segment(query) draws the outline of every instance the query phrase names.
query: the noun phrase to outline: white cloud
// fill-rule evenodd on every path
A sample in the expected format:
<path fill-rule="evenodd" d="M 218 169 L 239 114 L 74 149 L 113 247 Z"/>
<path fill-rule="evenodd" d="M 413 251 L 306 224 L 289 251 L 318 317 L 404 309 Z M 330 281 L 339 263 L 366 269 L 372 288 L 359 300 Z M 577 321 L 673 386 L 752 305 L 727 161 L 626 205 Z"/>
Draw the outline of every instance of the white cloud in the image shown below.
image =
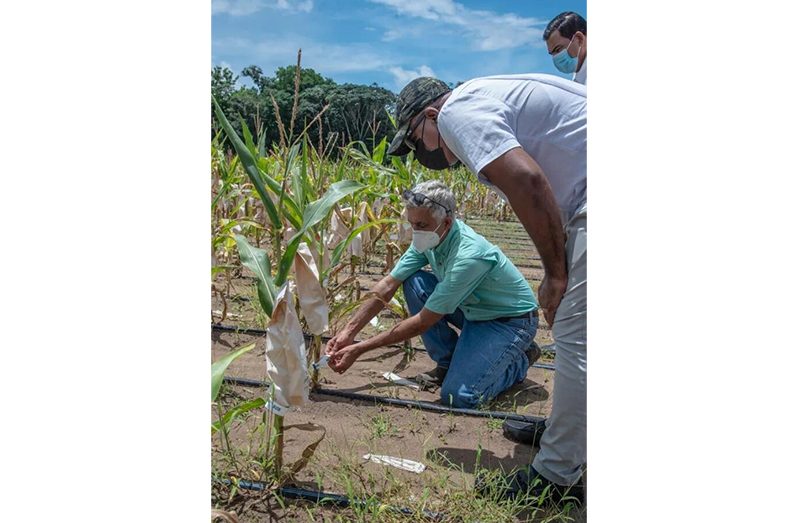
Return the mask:
<path fill-rule="evenodd" d="M 263 0 L 212 0 L 212 14 L 228 14 L 232 16 L 244 16 L 252 14 L 259 11 L 265 7 Z"/>
<path fill-rule="evenodd" d="M 317 42 L 303 35 L 294 34 L 254 41 L 239 37 L 231 37 L 218 39 L 213 42 L 214 48 L 236 56 L 236 61 L 243 65 L 258 64 L 266 76 L 271 76 L 278 67 L 295 64 L 298 49 L 302 48 L 302 67 L 313 69 L 324 76 L 331 76 L 341 73 L 356 73 L 361 72 L 390 73 L 394 81 L 392 86 L 385 86 L 393 89 L 397 92 L 413 79 L 422 76 L 438 76 L 430 66 L 425 64 L 415 68 L 405 68 L 400 65 L 405 58 L 394 49 L 388 52 L 380 52 L 370 44 L 351 44 L 345 45 Z M 237 75 L 241 72 L 233 70 Z"/>
<path fill-rule="evenodd" d="M 390 42 L 401 39 L 407 39 L 420 38 L 424 34 L 425 28 L 418 25 L 411 26 L 405 26 L 398 28 L 388 29 L 383 35 L 381 39 L 384 42 Z"/>
<path fill-rule="evenodd" d="M 308 54 L 303 49 L 303 64 L 307 61 L 309 67 L 313 67 L 316 71 L 323 70 L 328 73 L 383 70 L 389 62 L 381 53 L 374 51 L 371 45 L 352 45 L 346 46 L 340 45 L 316 44 L 308 47 Z"/>
<path fill-rule="evenodd" d="M 397 91 L 401 90 L 407 83 L 416 78 L 424 76 L 430 76 L 434 77 L 436 76 L 433 70 L 428 65 L 423 65 L 417 70 L 407 70 L 397 66 L 388 67 L 388 71 L 394 76 Z"/>
<path fill-rule="evenodd" d="M 303 0 L 299 1 L 291 0 L 212 0 L 212 14 L 228 14 L 232 16 L 244 16 L 253 14 L 266 8 L 273 8 L 295 12 L 303 12 L 307 13 L 313 10 L 313 0 Z"/>
<path fill-rule="evenodd" d="M 386 5 L 395 9 L 401 14 L 423 18 L 436 21 L 445 16 L 450 16 L 455 14 L 457 6 L 462 7 L 451 0 L 371 0 L 372 2 Z"/>
<path fill-rule="evenodd" d="M 310 12 L 313 8 L 313 1 L 309 0 L 297 1 L 297 2 L 285 0 L 277 0 L 276 7 L 280 9 L 295 11 Z"/>
<path fill-rule="evenodd" d="M 253 41 L 238 37 L 226 38 L 216 40 L 212 43 L 217 50 L 235 54 L 241 63 L 260 65 L 265 75 L 271 75 L 276 68 L 296 63 L 298 49 L 302 48 L 302 66 L 313 69 L 323 75 L 331 75 L 337 73 L 367 71 L 385 71 L 389 65 L 396 63 L 395 57 L 376 51 L 373 46 L 366 44 L 342 45 L 317 42 L 300 35 L 285 35 L 278 38 Z"/>
<path fill-rule="evenodd" d="M 473 41 L 474 49 L 488 51 L 531 45 L 543 46 L 542 37 L 543 28 L 548 21 L 534 18 L 525 18 L 511 13 L 507 14 L 496 13 L 491 11 L 470 9 L 452 0 L 368 0 L 374 3 L 381 4 L 392 8 L 399 14 L 437 22 L 436 25 L 447 24 L 455 26 L 466 33 Z M 407 35 L 395 28 L 385 33 L 384 41 L 391 41 Z"/>
<path fill-rule="evenodd" d="M 402 37 L 403 35 L 401 31 L 394 29 L 392 29 L 385 32 L 383 36 L 382 41 L 389 42 L 396 40 Z"/>

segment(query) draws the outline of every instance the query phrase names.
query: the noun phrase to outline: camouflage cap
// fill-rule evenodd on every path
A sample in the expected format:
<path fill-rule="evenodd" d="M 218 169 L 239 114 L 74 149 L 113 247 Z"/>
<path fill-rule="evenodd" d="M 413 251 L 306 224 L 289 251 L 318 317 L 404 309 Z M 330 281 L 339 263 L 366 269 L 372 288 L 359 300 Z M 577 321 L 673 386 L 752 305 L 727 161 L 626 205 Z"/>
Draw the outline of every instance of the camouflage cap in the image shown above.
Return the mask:
<path fill-rule="evenodd" d="M 388 149 L 388 154 L 398 156 L 407 155 L 410 150 L 404 142 L 412 117 L 422 110 L 437 98 L 451 90 L 444 82 L 432 77 L 419 77 L 408 83 L 402 90 L 399 95 L 396 106 L 395 119 L 397 127 L 397 132 Z"/>

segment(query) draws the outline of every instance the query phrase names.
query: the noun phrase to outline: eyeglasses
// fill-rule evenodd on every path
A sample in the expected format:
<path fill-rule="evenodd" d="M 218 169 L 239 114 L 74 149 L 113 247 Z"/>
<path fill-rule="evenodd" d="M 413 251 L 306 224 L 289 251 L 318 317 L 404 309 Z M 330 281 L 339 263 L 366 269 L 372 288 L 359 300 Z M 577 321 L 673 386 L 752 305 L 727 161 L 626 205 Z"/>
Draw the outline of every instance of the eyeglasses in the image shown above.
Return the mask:
<path fill-rule="evenodd" d="M 445 210 L 447 214 L 451 214 L 453 212 L 445 206 L 423 194 L 414 192 L 406 189 L 402 194 L 403 198 L 417 206 L 421 206 L 426 199 L 433 203 L 441 207 Z"/>
<path fill-rule="evenodd" d="M 411 129 L 409 127 L 412 122 L 412 118 L 408 126 L 408 132 L 405 134 L 404 143 L 411 151 L 415 151 L 417 147 L 416 148 L 416 144 L 417 140 L 412 140 L 412 136 L 415 131 L 421 123 L 427 119 L 422 117 Z"/>

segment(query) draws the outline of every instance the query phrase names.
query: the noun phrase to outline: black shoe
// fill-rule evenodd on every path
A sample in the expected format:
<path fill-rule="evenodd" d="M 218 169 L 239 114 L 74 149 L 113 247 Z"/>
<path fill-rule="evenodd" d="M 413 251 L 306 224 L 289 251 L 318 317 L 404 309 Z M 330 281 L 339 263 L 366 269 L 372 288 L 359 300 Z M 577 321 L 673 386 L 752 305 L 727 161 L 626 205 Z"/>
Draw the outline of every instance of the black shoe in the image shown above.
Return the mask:
<path fill-rule="evenodd" d="M 529 361 L 529 365 L 530 367 L 540 358 L 541 354 L 541 350 L 537 343 L 533 339 L 531 346 L 525 352 Z"/>
<path fill-rule="evenodd" d="M 433 370 L 416 375 L 415 381 L 425 387 L 440 387 L 442 384 L 449 369 L 438 366 L 436 366 Z"/>
<path fill-rule="evenodd" d="M 524 496 L 528 501 L 537 498 L 536 504 L 540 506 L 549 505 L 563 506 L 570 502 L 578 504 L 584 504 L 584 486 L 581 478 L 574 486 L 563 486 L 551 482 L 541 475 L 530 465 L 508 476 L 501 476 L 498 481 L 488 482 L 485 475 L 478 475 L 475 482 L 475 491 L 482 497 L 496 497 L 500 499 L 514 499 Z"/>
<path fill-rule="evenodd" d="M 502 425 L 503 433 L 506 438 L 512 441 L 532 446 L 539 447 L 541 438 L 546 428 L 545 419 L 538 421 L 527 422 L 515 420 L 505 419 Z"/>

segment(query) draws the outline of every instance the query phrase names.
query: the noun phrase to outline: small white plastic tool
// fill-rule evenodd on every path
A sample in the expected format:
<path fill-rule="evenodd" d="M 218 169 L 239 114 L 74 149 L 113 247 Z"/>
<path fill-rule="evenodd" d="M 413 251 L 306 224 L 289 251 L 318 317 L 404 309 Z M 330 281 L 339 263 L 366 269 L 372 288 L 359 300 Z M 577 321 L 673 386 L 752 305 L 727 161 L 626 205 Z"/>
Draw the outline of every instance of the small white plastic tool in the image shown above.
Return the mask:
<path fill-rule="evenodd" d="M 398 385 L 406 386 L 414 389 L 415 390 L 419 390 L 421 389 L 420 385 L 414 382 L 407 379 L 401 377 L 391 372 L 383 372 L 383 377 L 387 380 Z"/>
<path fill-rule="evenodd" d="M 387 465 L 393 466 L 400 469 L 416 473 L 420 473 L 424 471 L 426 467 L 424 464 L 410 460 L 389 456 L 381 455 L 367 454 L 363 456 L 363 458 L 372 462 Z"/>

